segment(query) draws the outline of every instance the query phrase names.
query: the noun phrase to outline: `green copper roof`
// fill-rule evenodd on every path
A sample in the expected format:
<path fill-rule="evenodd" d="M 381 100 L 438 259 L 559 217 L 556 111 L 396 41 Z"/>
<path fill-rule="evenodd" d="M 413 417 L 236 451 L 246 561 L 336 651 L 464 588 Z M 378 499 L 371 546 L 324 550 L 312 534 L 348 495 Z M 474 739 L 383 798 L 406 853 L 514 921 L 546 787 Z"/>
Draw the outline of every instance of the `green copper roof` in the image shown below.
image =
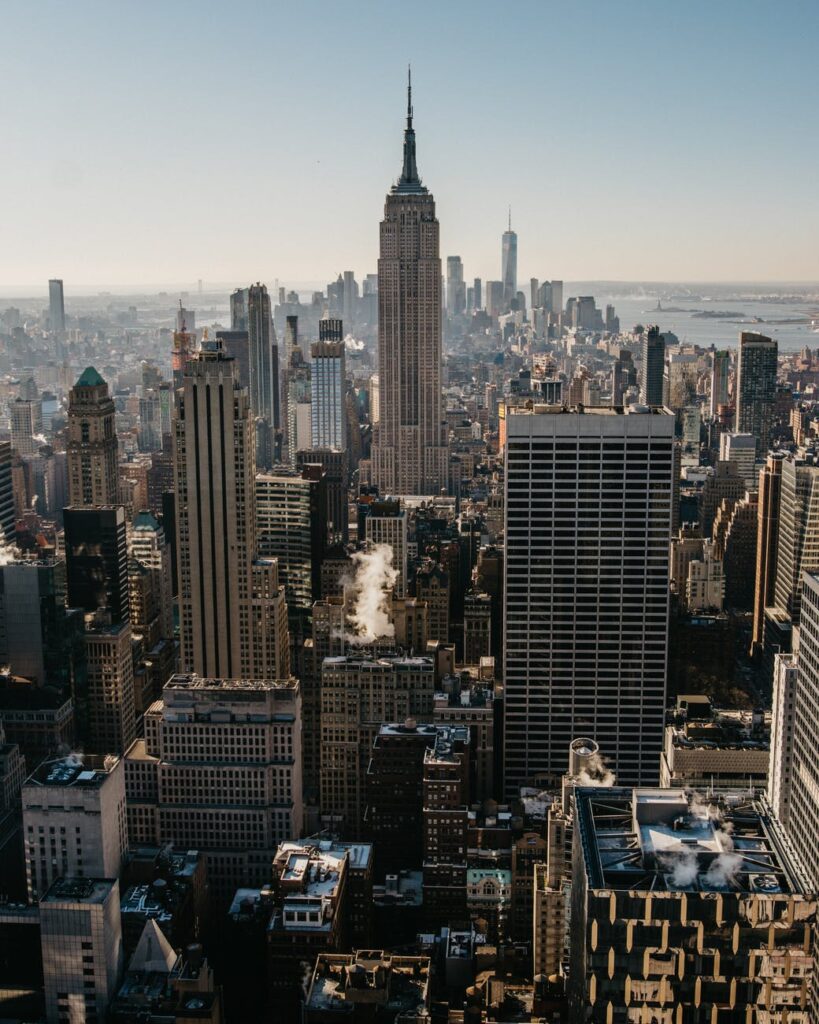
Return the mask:
<path fill-rule="evenodd" d="M 141 510 L 134 518 L 133 525 L 134 529 L 155 531 L 159 531 L 159 524 L 156 518 L 148 510 Z"/>
<path fill-rule="evenodd" d="M 78 380 L 76 386 L 85 387 L 92 387 L 102 385 L 106 383 L 95 367 L 89 366 L 84 371 Z"/>

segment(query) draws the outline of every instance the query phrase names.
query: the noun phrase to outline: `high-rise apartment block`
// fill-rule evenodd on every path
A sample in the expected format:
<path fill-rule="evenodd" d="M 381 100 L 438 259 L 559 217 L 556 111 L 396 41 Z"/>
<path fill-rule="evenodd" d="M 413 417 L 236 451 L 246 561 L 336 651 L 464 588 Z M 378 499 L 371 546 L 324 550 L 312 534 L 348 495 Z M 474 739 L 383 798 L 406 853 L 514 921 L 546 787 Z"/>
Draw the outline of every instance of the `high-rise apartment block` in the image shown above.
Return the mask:
<path fill-rule="evenodd" d="M 764 458 L 770 445 L 776 407 L 776 396 L 778 353 L 778 342 L 756 332 L 741 332 L 738 360 L 736 391 L 736 428 L 738 432 L 752 434 L 756 439 L 757 458 Z"/>
<path fill-rule="evenodd" d="M 99 756 L 87 755 L 82 758 L 74 756 L 43 762 L 26 781 L 22 790 L 23 826 L 28 894 L 31 899 L 39 899 L 60 876 L 118 878 L 128 843 L 123 762 L 120 757 L 112 755 Z"/>
<path fill-rule="evenodd" d="M 236 886 L 269 882 L 270 862 L 279 843 L 302 833 L 301 702 L 299 683 L 294 679 L 275 681 L 207 679 L 192 675 L 175 675 L 165 684 L 162 700 L 155 702 L 145 714 L 145 739 L 134 743 L 124 759 L 130 835 L 135 843 L 174 843 L 206 852 L 208 871 L 220 900 L 231 897 Z"/>
<path fill-rule="evenodd" d="M 606 407 L 586 412 L 552 411 L 539 407 L 510 410 L 506 464 L 505 655 L 505 786 L 511 797 L 536 774 L 563 772 L 567 746 L 576 735 L 604 738 L 616 772 L 625 780 L 657 781 L 663 737 L 668 625 L 668 584 L 673 462 L 674 418 L 660 410 L 627 413 Z"/>
<path fill-rule="evenodd" d="M 439 252 L 439 230 L 434 200 L 418 176 L 412 115 L 411 92 L 408 92 L 407 122 L 404 137 L 404 163 L 400 178 L 387 197 L 380 233 L 380 255 L 378 264 L 380 417 L 373 436 L 372 459 L 373 481 L 382 494 L 438 494 L 447 484 L 448 461 L 441 389 L 441 264 Z"/>
<path fill-rule="evenodd" d="M 652 407 L 658 407 L 663 405 L 663 384 L 665 369 L 665 338 L 655 324 L 646 328 L 643 335 L 642 350 L 642 365 L 640 381 L 640 400 L 642 404 Z"/>
<path fill-rule="evenodd" d="M 720 460 L 734 462 L 740 475 L 750 490 L 756 490 L 758 486 L 758 474 L 756 470 L 756 438 L 750 434 L 744 434 L 725 432 L 720 435 Z"/>
<path fill-rule="evenodd" d="M 347 445 L 346 378 L 342 321 L 326 319 L 319 322 L 319 342 L 311 346 L 311 447 L 332 449 L 346 451 Z"/>
<path fill-rule="evenodd" d="M 235 381 L 233 361 L 225 356 L 218 342 L 206 342 L 187 366 L 182 391 L 177 393 L 175 436 L 178 571 L 182 668 L 208 678 L 286 678 L 289 674 L 285 594 L 278 582 L 275 562 L 257 558 L 252 419 L 248 395 Z"/>
<path fill-rule="evenodd" d="M 69 395 L 67 456 L 69 481 L 69 503 L 76 507 L 117 504 L 118 496 L 118 445 L 115 421 L 115 407 L 106 382 L 92 365 L 81 374 Z"/>
<path fill-rule="evenodd" d="M 46 1014 L 47 1024 L 95 1024 L 106 1020 L 109 1006 L 115 996 L 123 958 L 119 886 L 117 880 L 69 876 L 57 880 L 40 900 L 39 908 Z"/>

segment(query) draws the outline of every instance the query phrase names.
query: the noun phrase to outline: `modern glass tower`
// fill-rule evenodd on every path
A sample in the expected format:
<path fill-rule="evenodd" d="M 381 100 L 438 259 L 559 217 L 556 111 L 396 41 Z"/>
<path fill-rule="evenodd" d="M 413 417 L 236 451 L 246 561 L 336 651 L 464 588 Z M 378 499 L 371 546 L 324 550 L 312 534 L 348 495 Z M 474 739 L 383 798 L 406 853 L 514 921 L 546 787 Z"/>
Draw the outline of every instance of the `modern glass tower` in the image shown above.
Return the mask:
<path fill-rule="evenodd" d="M 508 229 L 502 235 L 502 278 L 504 307 L 508 308 L 509 303 L 514 299 L 517 292 L 517 235 L 511 228 L 511 209 L 509 215 Z"/>
<path fill-rule="evenodd" d="M 404 158 L 401 176 L 386 198 L 384 218 L 380 227 L 380 255 L 378 263 L 380 418 L 373 435 L 372 477 L 382 494 L 437 494 L 447 483 L 447 452 L 441 389 L 441 267 L 438 222 L 433 198 L 418 176 L 410 83 L 404 143 Z"/>
<path fill-rule="evenodd" d="M 342 320 L 326 319 L 319 322 L 319 342 L 311 346 L 311 447 L 346 451 L 347 439 L 345 349 L 343 339 Z"/>

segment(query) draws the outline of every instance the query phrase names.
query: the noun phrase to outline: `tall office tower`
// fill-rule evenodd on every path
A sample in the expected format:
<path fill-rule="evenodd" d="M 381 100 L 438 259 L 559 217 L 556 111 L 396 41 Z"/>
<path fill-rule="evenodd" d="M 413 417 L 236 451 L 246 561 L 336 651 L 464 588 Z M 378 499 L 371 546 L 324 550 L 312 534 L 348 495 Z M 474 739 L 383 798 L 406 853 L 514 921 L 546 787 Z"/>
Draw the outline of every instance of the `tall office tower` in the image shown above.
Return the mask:
<path fill-rule="evenodd" d="M 778 342 L 756 332 L 741 332 L 737 369 L 736 400 L 736 428 L 739 433 L 751 433 L 756 439 L 757 458 L 763 459 L 769 450 L 775 415 L 778 356 Z"/>
<path fill-rule="evenodd" d="M 658 326 L 653 325 L 646 328 L 643 335 L 642 350 L 642 366 L 640 376 L 640 403 L 652 407 L 661 407 L 663 403 L 663 381 L 665 369 L 665 338 L 660 332 Z"/>
<path fill-rule="evenodd" d="M 346 384 L 345 352 L 342 321 L 325 319 L 319 322 L 319 342 L 311 346 L 311 447 L 332 449 L 346 451 L 347 447 Z"/>
<path fill-rule="evenodd" d="M 505 309 L 517 295 L 517 235 L 511 228 L 511 209 L 510 207 L 508 226 L 502 237 L 502 269 L 503 303 Z"/>
<path fill-rule="evenodd" d="M 548 413 L 512 408 L 507 424 L 505 601 L 504 616 L 506 705 L 504 751 L 506 792 L 511 797 L 537 773 L 563 773 L 568 745 L 575 736 L 604 737 L 614 770 L 622 780 L 657 781 L 663 737 L 668 627 L 669 546 L 673 466 L 674 417 L 661 411 L 621 413 L 606 407 L 583 413 L 567 411 Z"/>
<path fill-rule="evenodd" d="M 558 315 L 564 313 L 563 290 L 563 280 L 551 280 L 551 312 Z"/>
<path fill-rule="evenodd" d="M 231 331 L 238 332 L 248 332 L 248 288 L 238 288 L 230 295 Z"/>
<path fill-rule="evenodd" d="M 45 443 L 44 439 L 36 437 L 42 432 L 42 405 L 40 399 L 31 399 L 17 398 L 10 405 L 11 445 L 14 452 L 22 456 L 30 456 L 35 454 L 39 445 Z"/>
<path fill-rule="evenodd" d="M 64 528 L 68 606 L 90 612 L 104 609 L 109 612 L 113 623 L 127 622 L 129 617 L 126 522 L 123 507 L 118 505 L 91 508 L 70 506 L 64 510 Z"/>
<path fill-rule="evenodd" d="M 177 552 L 182 668 L 201 675 L 222 678 L 279 678 L 289 675 L 286 635 L 286 609 L 283 589 L 276 583 L 275 563 L 257 560 L 254 477 L 253 424 L 248 394 L 235 381 L 233 361 L 225 356 L 218 341 L 206 341 L 190 362 L 176 400 L 175 438 Z"/>
<path fill-rule="evenodd" d="M 463 617 L 463 664 L 468 665 L 478 665 L 483 657 L 490 656 L 492 649 L 492 641 L 491 620 L 492 616 L 491 599 L 488 594 L 471 592 L 465 595 Z"/>
<path fill-rule="evenodd" d="M 415 577 L 415 595 L 419 601 L 425 601 L 428 608 L 428 640 L 449 643 L 450 576 L 440 564 L 430 559 L 418 568 Z"/>
<path fill-rule="evenodd" d="M 728 392 L 730 361 L 730 354 L 728 350 L 718 350 L 713 352 L 712 357 L 710 411 L 711 417 L 717 417 L 719 406 L 728 404 Z"/>
<path fill-rule="evenodd" d="M 49 279 L 49 304 L 50 326 L 51 333 L 60 334 L 65 334 L 65 321 L 63 279 Z"/>
<path fill-rule="evenodd" d="M 160 637 L 168 639 L 174 635 L 171 551 L 162 526 L 150 512 L 142 510 L 135 516 L 128 547 L 129 557 L 150 574 L 159 614 Z"/>
<path fill-rule="evenodd" d="M 183 332 L 187 331 L 195 334 L 196 329 L 195 316 L 195 310 L 192 310 L 184 308 L 180 299 L 178 311 L 176 313 L 176 332 Z"/>
<path fill-rule="evenodd" d="M 122 754 L 129 748 L 137 735 L 131 626 L 129 622 L 110 623 L 110 616 L 103 612 L 86 616 L 85 643 L 87 667 L 87 690 L 85 706 L 77 706 L 80 736 L 84 749 L 99 754 L 113 753 Z"/>
<path fill-rule="evenodd" d="M 356 283 L 353 270 L 346 270 L 343 275 L 343 296 L 342 319 L 349 329 L 353 328 L 355 321 L 356 301 L 358 297 L 358 284 Z"/>
<path fill-rule="evenodd" d="M 118 444 L 115 421 L 115 406 L 107 384 L 92 365 L 84 371 L 69 394 L 67 455 L 69 479 L 69 503 L 76 507 L 116 504 L 118 496 Z"/>
<path fill-rule="evenodd" d="M 22 803 L 27 885 L 30 900 L 38 900 L 59 877 L 69 875 L 109 878 L 118 878 L 128 844 L 124 773 L 124 765 L 120 757 L 110 754 L 103 756 L 69 757 L 65 759 L 45 761 L 35 769 L 22 788 Z"/>
<path fill-rule="evenodd" d="M 817 915 L 816 893 L 766 802 L 731 792 L 694 800 L 679 790 L 575 787 L 574 794 L 574 851 L 570 945 L 569 1019 L 600 1023 L 621 1020 L 709 1021 L 738 1019 L 756 1024 L 779 1018 L 787 1005 L 787 1016 L 807 1021 L 815 957 L 810 935 Z M 719 948 L 727 926 L 732 936 L 731 954 L 725 955 Z M 732 907 L 731 924 L 714 912 L 715 906 Z M 657 955 L 656 928 L 661 927 L 663 948 L 672 955 Z M 635 962 L 641 965 L 639 982 L 630 973 Z M 816 835 L 807 864 L 815 866 Z M 661 926 L 652 914 L 663 908 Z M 619 854 L 609 855 L 614 840 Z"/>
<path fill-rule="evenodd" d="M 303 474 L 308 471 L 312 473 L 318 468 L 323 471 L 326 487 L 326 500 L 327 516 L 326 525 L 328 545 L 346 544 L 349 538 L 349 522 L 348 497 L 349 465 L 347 452 L 324 448 L 314 448 L 309 450 L 297 450 L 295 460 L 296 469 Z"/>
<path fill-rule="evenodd" d="M 283 419 L 286 459 L 291 465 L 295 465 L 297 450 L 310 448 L 312 444 L 311 371 L 310 361 L 306 360 L 299 340 L 298 325 L 298 316 L 287 316 L 286 327 L 286 344 L 287 366 L 283 388 L 285 411 Z"/>
<path fill-rule="evenodd" d="M 503 311 L 503 281 L 487 281 L 485 287 L 485 304 L 486 312 L 489 317 L 498 317 Z"/>
<path fill-rule="evenodd" d="M 799 675 L 799 658 L 791 653 L 781 653 L 774 656 L 771 729 L 767 789 L 767 798 L 778 820 L 788 829 L 790 822 L 791 789 L 793 778 L 793 747 L 794 707 Z"/>
<path fill-rule="evenodd" d="M 327 494 L 325 474 L 320 466 L 312 466 L 298 472 L 294 470 L 260 474 L 255 478 L 257 532 L 259 553 L 264 557 L 277 559 L 279 578 L 284 587 L 289 615 L 309 613 L 314 602 L 321 598 L 321 566 L 327 543 Z"/>
<path fill-rule="evenodd" d="M 462 315 L 465 310 L 465 288 L 463 274 L 463 264 L 460 256 L 448 256 L 447 262 L 446 308 L 448 317 L 456 317 Z"/>
<path fill-rule="evenodd" d="M 225 354 L 234 359 L 237 382 L 243 387 L 249 390 L 251 381 L 250 372 L 249 336 L 247 330 L 225 331 L 216 331 L 216 339 L 221 342 L 222 348 Z"/>
<path fill-rule="evenodd" d="M 752 638 L 752 653 L 760 651 L 764 642 L 765 609 L 774 604 L 778 551 L 782 472 L 784 454 L 769 453 L 764 467 L 759 473 L 759 489 L 757 543 L 755 564 L 756 568 Z"/>
<path fill-rule="evenodd" d="M 206 852 L 208 875 L 220 900 L 230 900 L 238 885 L 262 885 L 269 880 L 270 863 L 279 843 L 302 834 L 301 694 L 298 680 L 203 678 L 196 675 L 174 675 L 164 686 L 162 700 L 155 702 L 145 714 L 145 738 L 136 741 L 124 758 L 129 832 L 133 844 L 173 843 Z"/>
<path fill-rule="evenodd" d="M 382 723 L 412 719 L 418 722 L 431 722 L 433 714 L 434 690 L 434 663 L 430 658 L 372 658 L 351 656 L 325 658 L 321 668 L 321 699 L 320 808 L 323 819 L 343 834 L 352 838 L 360 836 L 366 807 L 366 777 L 374 740 Z"/>
<path fill-rule="evenodd" d="M 787 613 L 793 624 L 799 624 L 803 573 L 819 571 L 819 447 L 810 446 L 784 458 L 781 467 L 781 488 L 777 545 L 776 574 L 773 603 Z"/>
<path fill-rule="evenodd" d="M 119 885 L 117 879 L 70 876 L 56 880 L 40 902 L 39 907 L 46 1019 L 49 1024 L 93 1024 L 107 1020 L 108 1007 L 115 997 L 123 960 Z"/>
<path fill-rule="evenodd" d="M 530 306 L 532 311 L 540 305 L 539 299 L 540 295 L 540 281 L 536 278 L 532 277 L 530 280 Z"/>
<path fill-rule="evenodd" d="M 408 87 L 407 123 L 404 135 L 404 158 L 402 174 L 386 199 L 384 219 L 380 228 L 380 254 L 378 263 L 380 418 L 373 431 L 372 460 L 373 482 L 383 494 L 438 494 L 447 484 L 448 457 L 441 391 L 441 265 L 439 253 L 439 229 L 433 197 L 422 184 L 417 171 L 410 87 Z"/>
<path fill-rule="evenodd" d="M 248 288 L 247 308 L 250 364 L 250 406 L 255 417 L 262 418 L 272 434 L 280 429 L 278 348 L 271 313 L 270 299 L 265 285 L 258 283 Z M 258 458 L 256 463 L 259 468 L 266 468 Z"/>
<path fill-rule="evenodd" d="M 387 544 L 392 550 L 392 565 L 399 573 L 395 586 L 395 595 L 400 598 L 405 597 L 407 593 L 408 569 L 408 522 L 406 509 L 402 508 L 400 501 L 396 499 L 386 499 L 372 502 L 365 523 L 365 538 L 368 546 Z"/>
<path fill-rule="evenodd" d="M 16 522 L 14 502 L 14 492 L 12 478 L 12 446 L 10 441 L 0 441 L 0 545 L 4 539 L 7 544 L 14 541 L 16 532 Z"/>
<path fill-rule="evenodd" d="M 756 440 L 753 435 L 747 434 L 731 433 L 726 431 L 720 435 L 720 461 L 730 461 L 734 463 L 740 476 L 745 482 L 749 490 L 755 491 L 758 486 L 758 474 L 756 470 Z"/>
<path fill-rule="evenodd" d="M 13 675 L 30 680 L 38 687 L 50 686 L 64 693 L 83 691 L 84 671 L 83 621 L 81 612 L 66 608 L 66 568 L 63 560 L 45 561 L 21 560 L 0 565 L 0 664 L 8 666 Z"/>
<path fill-rule="evenodd" d="M 474 309 L 479 311 L 482 307 L 482 280 L 479 278 L 475 278 L 473 282 L 473 293 Z"/>

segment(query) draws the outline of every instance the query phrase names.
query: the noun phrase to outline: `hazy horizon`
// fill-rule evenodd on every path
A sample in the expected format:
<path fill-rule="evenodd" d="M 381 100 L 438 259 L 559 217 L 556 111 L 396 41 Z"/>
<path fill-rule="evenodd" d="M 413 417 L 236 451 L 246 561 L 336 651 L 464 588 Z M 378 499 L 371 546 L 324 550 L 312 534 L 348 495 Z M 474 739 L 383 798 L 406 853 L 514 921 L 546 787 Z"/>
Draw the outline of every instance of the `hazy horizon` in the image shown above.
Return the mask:
<path fill-rule="evenodd" d="M 0 255 L 0 294 L 22 294 L 57 276 L 79 290 L 195 290 L 197 278 L 229 287 L 257 279 L 290 287 L 331 280 L 342 269 L 375 272 L 384 196 L 400 170 L 407 61 L 412 61 L 419 170 L 436 199 L 443 255 L 461 255 L 466 278 L 499 279 L 500 239 L 511 203 L 521 275 L 580 281 L 809 284 L 819 278 L 815 184 L 819 139 L 811 129 L 819 74 L 813 51 L 819 28 L 819 5 L 795 1 L 782 6 L 760 2 L 680 5 L 522 2 L 506 13 L 489 3 L 439 5 L 417 0 L 409 20 L 401 3 L 271 5 L 195 3 L 111 7 L 100 0 L 65 6 L 48 0 L 35 8 L 15 2 L 3 11 L 8 45 L 0 59 L 13 100 L 4 119 L 7 158 L 0 168 L 5 247 Z"/>

